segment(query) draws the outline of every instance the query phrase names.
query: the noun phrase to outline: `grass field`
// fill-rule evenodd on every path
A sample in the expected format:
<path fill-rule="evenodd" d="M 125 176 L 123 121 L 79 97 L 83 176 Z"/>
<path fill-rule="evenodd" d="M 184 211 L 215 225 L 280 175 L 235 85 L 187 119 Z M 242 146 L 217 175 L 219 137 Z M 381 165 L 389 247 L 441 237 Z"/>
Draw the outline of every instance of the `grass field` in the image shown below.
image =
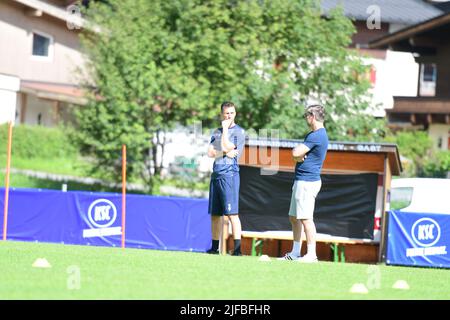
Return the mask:
<path fill-rule="evenodd" d="M 244 256 L 240 257 L 209 255 L 203 253 L 113 248 L 8 241 L 0 243 L 0 299 L 157 299 L 204 300 L 231 299 L 235 300 L 252 299 L 270 300 L 277 299 L 450 299 L 450 270 L 440 269 L 397 267 L 392 266 L 323 262 L 315 264 L 301 264 L 290 261 L 278 261 L 272 258 L 269 262 L 258 261 L 257 257 Z M 357 294 L 348 292 L 354 283 L 364 283 L 369 289 L 369 294 Z M 52 268 L 35 268 L 31 265 L 38 258 L 47 258 Z M 409 290 L 392 289 L 394 282 L 401 279 L 406 281 L 411 286 Z"/>

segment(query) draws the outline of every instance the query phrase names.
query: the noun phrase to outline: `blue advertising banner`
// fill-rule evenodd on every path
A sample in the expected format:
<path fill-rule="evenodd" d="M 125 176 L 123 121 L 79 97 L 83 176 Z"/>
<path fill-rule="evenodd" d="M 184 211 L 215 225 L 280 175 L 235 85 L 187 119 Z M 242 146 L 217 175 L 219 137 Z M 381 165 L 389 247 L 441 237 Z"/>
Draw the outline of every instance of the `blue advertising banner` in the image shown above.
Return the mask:
<path fill-rule="evenodd" d="M 450 215 L 442 214 L 418 213 L 395 211 L 390 211 L 389 214 L 387 247 L 387 256 L 386 263 L 394 265 L 422 266 L 433 267 L 441 267 L 450 268 L 450 253 L 448 249 L 450 245 Z"/>
<path fill-rule="evenodd" d="M 69 244 L 103 246 L 121 246 L 122 222 L 122 194 L 83 192 L 66 192 L 50 190 L 24 189 L 10 189 L 9 198 L 9 209 L 7 229 L 7 240 L 48 242 Z M 126 242 L 126 247 L 203 252 L 209 249 L 211 241 L 211 226 L 207 199 L 196 199 L 139 195 L 126 195 L 126 224 L 125 228 Z M 0 188 L 0 231 L 3 229 L 4 188 Z"/>

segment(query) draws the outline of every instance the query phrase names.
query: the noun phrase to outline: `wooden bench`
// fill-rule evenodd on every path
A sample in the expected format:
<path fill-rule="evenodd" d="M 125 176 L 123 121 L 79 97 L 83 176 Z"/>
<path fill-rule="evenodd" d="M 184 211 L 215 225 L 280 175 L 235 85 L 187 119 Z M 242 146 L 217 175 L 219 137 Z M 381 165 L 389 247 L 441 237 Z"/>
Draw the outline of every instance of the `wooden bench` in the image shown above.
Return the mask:
<path fill-rule="evenodd" d="M 316 237 L 316 242 L 320 242 L 330 244 L 333 254 L 333 262 L 345 262 L 345 244 L 378 244 L 378 242 L 368 239 L 358 239 L 342 237 L 339 237 L 318 233 Z M 254 256 L 261 255 L 265 239 L 266 240 L 293 240 L 293 235 L 292 231 L 268 231 L 262 232 L 242 231 L 242 237 L 251 238 L 252 240 L 251 255 Z M 306 238 L 304 233 L 302 233 L 302 241 Z"/>

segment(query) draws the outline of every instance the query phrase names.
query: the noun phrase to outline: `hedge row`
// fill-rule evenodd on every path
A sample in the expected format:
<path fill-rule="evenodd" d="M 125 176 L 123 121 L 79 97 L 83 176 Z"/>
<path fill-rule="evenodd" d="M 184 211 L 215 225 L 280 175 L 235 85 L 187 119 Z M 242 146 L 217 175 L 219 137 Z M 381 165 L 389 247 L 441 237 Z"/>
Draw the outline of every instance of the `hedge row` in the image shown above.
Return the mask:
<path fill-rule="evenodd" d="M 13 156 L 25 158 L 57 158 L 61 157 L 66 158 L 75 156 L 78 152 L 77 147 L 69 140 L 69 129 L 59 128 L 50 128 L 38 126 L 17 125 L 13 127 L 12 152 Z M 0 155 L 2 154 L 6 155 L 8 136 L 8 124 L 0 125 Z"/>

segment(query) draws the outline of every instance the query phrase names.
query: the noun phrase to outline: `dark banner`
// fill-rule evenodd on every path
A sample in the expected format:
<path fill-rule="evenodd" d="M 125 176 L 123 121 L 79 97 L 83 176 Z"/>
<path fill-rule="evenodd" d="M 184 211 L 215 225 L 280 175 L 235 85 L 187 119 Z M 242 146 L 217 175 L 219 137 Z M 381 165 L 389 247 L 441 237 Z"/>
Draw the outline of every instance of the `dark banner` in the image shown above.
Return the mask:
<path fill-rule="evenodd" d="M 373 239 L 374 221 L 374 216 L 376 205 L 378 174 L 366 173 L 368 174 L 327 174 L 321 175 L 322 187 L 316 200 L 314 216 L 317 232 L 337 236 L 366 239 Z M 272 175 L 263 174 L 260 168 L 240 165 L 240 172 L 241 183 L 240 192 L 240 215 L 243 230 L 248 231 L 291 230 L 288 214 L 295 173 L 280 171 Z"/>

